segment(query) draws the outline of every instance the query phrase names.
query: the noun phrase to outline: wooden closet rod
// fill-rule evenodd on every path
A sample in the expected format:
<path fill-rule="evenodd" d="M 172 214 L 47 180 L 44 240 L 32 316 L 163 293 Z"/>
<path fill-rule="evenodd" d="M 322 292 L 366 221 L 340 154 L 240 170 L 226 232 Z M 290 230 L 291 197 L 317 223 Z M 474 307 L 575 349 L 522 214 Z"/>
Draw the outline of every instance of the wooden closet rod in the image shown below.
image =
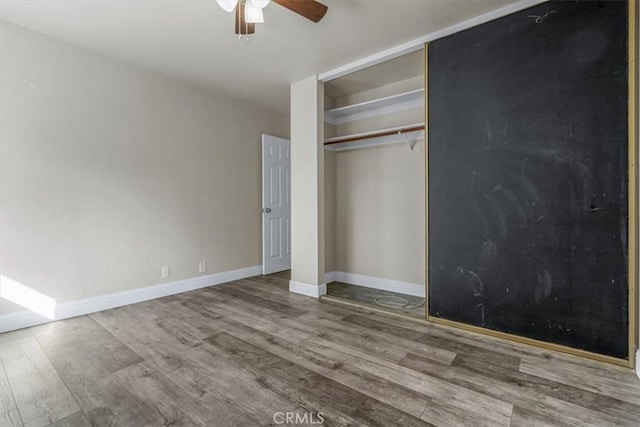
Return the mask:
<path fill-rule="evenodd" d="M 335 140 L 329 142 L 325 142 L 324 145 L 330 145 L 342 143 L 351 142 L 368 139 L 399 134 L 407 133 L 416 131 L 425 130 L 425 125 L 417 126 L 406 128 L 393 130 L 367 134 L 365 135 L 353 136 Z"/>

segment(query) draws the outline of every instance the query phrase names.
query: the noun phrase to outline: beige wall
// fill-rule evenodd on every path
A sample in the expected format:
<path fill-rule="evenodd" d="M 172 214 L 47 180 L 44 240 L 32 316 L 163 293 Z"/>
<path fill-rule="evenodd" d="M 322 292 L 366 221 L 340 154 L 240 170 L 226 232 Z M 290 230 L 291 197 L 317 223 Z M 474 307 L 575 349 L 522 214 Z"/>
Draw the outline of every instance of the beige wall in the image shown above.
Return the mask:
<path fill-rule="evenodd" d="M 425 217 L 424 142 L 419 142 L 412 153 L 405 144 L 383 146 L 331 153 L 327 155 L 325 162 L 327 248 L 326 249 L 327 271 L 339 271 L 420 284 L 424 284 L 425 252 L 424 227 Z"/>
<path fill-rule="evenodd" d="M 291 85 L 291 235 L 292 260 L 291 265 L 291 281 L 309 285 L 322 285 L 324 281 L 325 264 L 324 195 L 324 128 L 323 124 L 324 98 L 323 86 L 315 75 Z"/>
<path fill-rule="evenodd" d="M 336 247 L 337 243 L 336 230 L 336 190 L 337 186 L 336 173 L 336 156 L 339 154 L 329 151 L 325 151 L 324 156 L 324 190 L 325 216 L 325 272 L 337 271 L 336 256 Z"/>
<path fill-rule="evenodd" d="M 335 152 L 325 152 L 325 250 L 326 272 L 338 271 L 420 284 L 424 284 L 425 264 L 425 164 L 424 141 L 419 141 L 411 153 L 407 144 L 390 145 Z M 332 136 L 345 135 L 424 122 L 424 108 L 421 107 L 336 125 L 325 124 L 325 131 Z M 424 87 L 424 76 L 419 76 L 353 93 L 327 101 L 331 106 L 342 106 L 366 101 Z"/>
<path fill-rule="evenodd" d="M 261 221 L 260 212 L 261 182 L 260 133 L 288 137 L 288 118 L 235 100 L 218 97 L 204 90 L 151 74 L 3 21 L 0 25 L 0 219 L 0 272 L 61 302 L 137 288 L 198 275 L 197 262 L 206 259 L 209 274 L 261 264 Z M 163 265 L 171 266 L 171 278 L 160 280 L 160 270 Z M 20 308 L 3 300 L 0 310 L 3 314 Z"/>

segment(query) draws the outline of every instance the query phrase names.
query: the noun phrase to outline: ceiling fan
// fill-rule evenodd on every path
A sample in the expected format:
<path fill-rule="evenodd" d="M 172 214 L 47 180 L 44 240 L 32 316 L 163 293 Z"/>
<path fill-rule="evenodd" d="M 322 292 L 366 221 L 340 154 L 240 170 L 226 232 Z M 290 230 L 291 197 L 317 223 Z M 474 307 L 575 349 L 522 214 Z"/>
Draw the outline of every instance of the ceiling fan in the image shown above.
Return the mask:
<path fill-rule="evenodd" d="M 327 6 L 315 0 L 216 0 L 219 5 L 227 12 L 233 12 L 235 8 L 235 33 L 239 36 L 251 34 L 255 33 L 255 23 L 264 23 L 263 10 L 272 1 L 316 23 L 322 19 L 328 10 Z"/>

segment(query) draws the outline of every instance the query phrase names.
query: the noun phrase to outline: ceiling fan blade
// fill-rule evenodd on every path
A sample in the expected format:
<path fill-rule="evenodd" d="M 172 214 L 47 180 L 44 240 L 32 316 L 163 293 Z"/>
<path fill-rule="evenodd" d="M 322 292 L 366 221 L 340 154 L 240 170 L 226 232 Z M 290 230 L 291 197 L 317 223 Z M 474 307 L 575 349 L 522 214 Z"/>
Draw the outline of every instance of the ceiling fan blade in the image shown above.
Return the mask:
<path fill-rule="evenodd" d="M 239 2 L 236 8 L 235 15 L 235 34 L 240 35 L 244 35 L 251 34 L 255 33 L 255 23 L 247 23 L 245 17 L 245 7 L 244 2 Z"/>
<path fill-rule="evenodd" d="M 274 2 L 314 22 L 319 22 L 325 15 L 328 9 L 326 5 L 314 0 L 271 0 Z"/>

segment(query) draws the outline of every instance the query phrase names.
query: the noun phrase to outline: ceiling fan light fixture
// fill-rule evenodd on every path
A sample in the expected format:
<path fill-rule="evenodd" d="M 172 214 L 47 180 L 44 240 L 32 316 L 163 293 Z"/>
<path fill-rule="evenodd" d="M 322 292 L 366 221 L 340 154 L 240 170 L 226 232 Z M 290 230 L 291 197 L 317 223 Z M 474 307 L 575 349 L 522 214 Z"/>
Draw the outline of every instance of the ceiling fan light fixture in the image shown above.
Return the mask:
<path fill-rule="evenodd" d="M 264 19 L 263 12 L 261 8 L 253 6 L 249 1 L 245 5 L 245 19 L 247 23 L 263 23 Z"/>
<path fill-rule="evenodd" d="M 271 0 L 247 0 L 247 3 L 254 7 L 262 9 L 269 5 L 270 1 Z"/>
<path fill-rule="evenodd" d="M 244 39 L 249 40 L 247 36 L 255 33 L 255 23 L 264 23 L 263 9 L 270 4 L 272 0 L 216 0 L 219 6 L 228 12 L 233 12 L 235 8 L 235 33 L 239 39 Z M 316 0 L 273 0 L 273 2 L 314 22 L 318 22 L 323 18 L 327 11 L 328 7 Z"/>
<path fill-rule="evenodd" d="M 236 6 L 238 2 L 238 0 L 216 0 L 218 4 L 221 8 L 227 12 L 232 12 Z"/>

